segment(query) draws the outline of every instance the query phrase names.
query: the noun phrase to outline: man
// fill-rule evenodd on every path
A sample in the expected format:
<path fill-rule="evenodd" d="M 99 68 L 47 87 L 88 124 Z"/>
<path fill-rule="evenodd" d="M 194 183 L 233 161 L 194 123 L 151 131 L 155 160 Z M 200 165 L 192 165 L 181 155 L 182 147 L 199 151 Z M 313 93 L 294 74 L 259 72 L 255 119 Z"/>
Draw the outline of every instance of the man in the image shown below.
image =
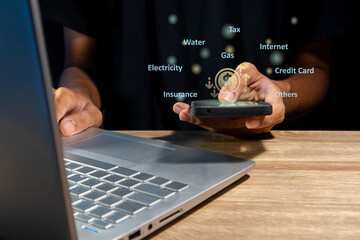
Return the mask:
<path fill-rule="evenodd" d="M 178 122 L 170 112 L 172 108 L 179 115 L 179 119 L 210 130 L 238 136 L 257 134 L 270 131 L 272 127 L 288 118 L 298 117 L 306 114 L 318 106 L 325 98 L 329 81 L 329 50 L 331 42 L 329 37 L 347 30 L 348 20 L 340 10 L 343 3 L 334 3 L 330 1 L 323 4 L 304 1 L 215 1 L 208 2 L 200 1 L 95 1 L 70 0 L 62 1 L 52 0 L 43 3 L 43 14 L 64 26 L 65 52 L 65 68 L 60 78 L 58 90 L 54 90 L 57 117 L 62 133 L 67 136 L 78 133 L 91 126 L 99 127 L 103 121 L 103 115 L 100 110 L 102 99 L 105 112 L 105 127 L 113 129 L 188 129 L 189 125 Z M 209 76 L 213 77 L 217 71 L 230 65 L 237 71 L 248 74 L 249 78 L 235 89 L 230 89 L 228 85 L 224 85 L 218 95 L 219 101 L 232 101 L 255 98 L 273 104 L 273 114 L 269 116 L 231 119 L 195 119 L 190 114 L 188 104 L 180 102 L 176 103 L 177 99 L 167 99 L 163 97 L 163 91 L 197 91 L 200 99 L 209 98 L 208 90 L 203 87 Z M 177 64 L 183 67 L 183 72 L 157 72 L 149 71 L 149 65 L 163 65 L 170 56 L 175 56 Z M 110 75 L 92 74 L 98 56 L 95 51 L 99 48 L 107 53 L 106 59 Z M 186 46 L 179 44 L 188 38 L 198 40 L 212 53 L 210 58 L 201 57 L 197 53 L 202 51 L 204 46 Z M 221 59 L 220 54 L 225 44 L 235 47 L 234 59 Z M 286 56 L 283 62 L 269 63 L 269 55 Z M 221 33 L 226 27 L 239 30 L 235 36 Z M 203 71 L 191 72 L 192 67 L 199 62 Z M 339 15 L 336 21 L 328 21 L 332 13 Z M 284 49 L 280 54 L 272 49 L 277 47 Z M 288 75 L 285 70 L 292 68 L 296 69 Z M 261 49 L 261 45 L 268 45 L 267 49 Z M 268 78 L 283 79 L 277 82 Z M 102 89 L 101 98 L 98 88 Z M 266 72 L 268 77 L 260 72 Z M 235 81 L 234 76 L 230 81 Z"/>

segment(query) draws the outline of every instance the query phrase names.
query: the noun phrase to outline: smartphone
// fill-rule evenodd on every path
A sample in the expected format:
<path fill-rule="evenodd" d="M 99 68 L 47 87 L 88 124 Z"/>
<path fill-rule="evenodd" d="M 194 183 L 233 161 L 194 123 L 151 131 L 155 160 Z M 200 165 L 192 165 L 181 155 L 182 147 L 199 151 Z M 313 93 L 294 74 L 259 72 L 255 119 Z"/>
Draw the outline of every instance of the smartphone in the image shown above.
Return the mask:
<path fill-rule="evenodd" d="M 191 102 L 190 114 L 194 117 L 199 118 L 229 118 L 247 116 L 257 116 L 272 115 L 272 106 L 271 104 L 255 100 L 241 100 L 234 102 L 221 102 L 218 100 L 213 99 L 209 100 L 199 100 Z"/>

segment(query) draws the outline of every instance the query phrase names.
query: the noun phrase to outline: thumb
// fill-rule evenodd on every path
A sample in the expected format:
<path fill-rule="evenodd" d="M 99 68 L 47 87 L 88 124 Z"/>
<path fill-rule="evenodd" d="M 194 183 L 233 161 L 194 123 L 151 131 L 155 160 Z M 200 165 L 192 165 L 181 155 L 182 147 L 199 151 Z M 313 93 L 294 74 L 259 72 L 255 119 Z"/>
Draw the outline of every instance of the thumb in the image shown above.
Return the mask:
<path fill-rule="evenodd" d="M 85 130 L 90 127 L 98 127 L 101 125 L 102 121 L 102 115 L 100 111 L 95 107 L 92 107 L 95 109 L 85 109 L 81 111 L 77 112 L 74 113 L 62 119 L 59 125 L 60 129 L 64 136 L 70 136 L 81 132 Z"/>
<path fill-rule="evenodd" d="M 76 130 L 76 123 L 73 119 L 69 118 L 65 118 L 67 119 L 63 119 L 60 123 L 60 129 L 63 135 L 66 136 L 70 136 L 74 134 Z"/>

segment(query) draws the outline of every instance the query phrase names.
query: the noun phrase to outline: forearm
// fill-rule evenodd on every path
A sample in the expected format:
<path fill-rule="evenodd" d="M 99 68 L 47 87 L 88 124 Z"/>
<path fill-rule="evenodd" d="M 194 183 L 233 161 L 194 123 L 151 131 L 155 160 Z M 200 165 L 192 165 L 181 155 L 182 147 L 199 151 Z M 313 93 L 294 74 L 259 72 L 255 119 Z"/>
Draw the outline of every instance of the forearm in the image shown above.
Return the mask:
<path fill-rule="evenodd" d="M 75 67 L 71 66 L 73 67 L 68 67 L 64 69 L 60 78 L 59 87 L 65 87 L 70 89 L 75 92 L 80 94 L 90 99 L 96 107 L 100 108 L 101 106 L 101 100 L 99 92 L 96 86 L 87 73 L 80 68 L 79 67 Z"/>

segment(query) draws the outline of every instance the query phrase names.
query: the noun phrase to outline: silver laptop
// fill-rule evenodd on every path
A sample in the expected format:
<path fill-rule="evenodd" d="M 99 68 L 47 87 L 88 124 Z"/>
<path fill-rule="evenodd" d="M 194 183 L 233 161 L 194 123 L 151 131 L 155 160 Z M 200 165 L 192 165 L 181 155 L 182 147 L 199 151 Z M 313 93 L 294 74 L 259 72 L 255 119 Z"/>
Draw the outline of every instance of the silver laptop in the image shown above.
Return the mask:
<path fill-rule="evenodd" d="M 0 151 L 0 239 L 140 239 L 152 233 L 243 176 L 254 167 L 254 162 L 237 158 L 98 129 L 91 128 L 75 136 L 61 139 L 55 117 L 51 87 L 51 82 L 41 26 L 40 17 L 37 0 L 2 0 L 0 4 Z"/>

